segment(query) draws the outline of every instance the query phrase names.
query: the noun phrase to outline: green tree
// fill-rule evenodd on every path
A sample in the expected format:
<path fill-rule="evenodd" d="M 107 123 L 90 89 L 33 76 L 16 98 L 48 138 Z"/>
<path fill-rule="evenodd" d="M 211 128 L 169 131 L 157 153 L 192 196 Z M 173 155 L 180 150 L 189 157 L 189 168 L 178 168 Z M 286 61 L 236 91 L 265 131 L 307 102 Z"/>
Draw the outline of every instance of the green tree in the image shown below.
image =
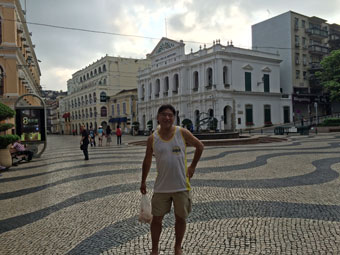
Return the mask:
<path fill-rule="evenodd" d="M 330 93 L 330 97 L 331 101 L 336 101 L 340 102 L 340 50 L 333 50 L 330 55 L 326 57 L 321 61 L 322 71 L 320 71 L 316 73 L 316 77 L 320 80 L 322 86 Z"/>
<path fill-rule="evenodd" d="M 0 149 L 6 149 L 8 145 L 14 142 L 18 139 L 19 139 L 19 136 L 15 135 L 7 134 L 3 134 L 5 135 L 0 135 Z M 13 110 L 9 107 L 4 104 L 0 103 L 0 122 L 2 122 L 7 119 L 12 117 L 15 115 L 15 111 Z M 13 127 L 15 125 L 8 123 L 0 123 L 0 132 L 4 132 L 9 129 Z"/>

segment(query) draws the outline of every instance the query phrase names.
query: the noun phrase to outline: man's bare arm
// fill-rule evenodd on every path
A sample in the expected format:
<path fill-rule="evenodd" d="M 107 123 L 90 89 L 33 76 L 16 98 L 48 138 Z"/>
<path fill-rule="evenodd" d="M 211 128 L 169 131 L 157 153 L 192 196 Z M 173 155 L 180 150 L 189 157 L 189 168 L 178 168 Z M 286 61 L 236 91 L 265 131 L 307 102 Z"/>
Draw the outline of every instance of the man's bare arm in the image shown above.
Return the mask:
<path fill-rule="evenodd" d="M 181 129 L 182 134 L 187 144 L 195 147 L 195 151 L 193 159 L 190 166 L 188 168 L 188 175 L 190 179 L 193 175 L 198 162 L 202 154 L 204 147 L 203 143 L 194 136 L 188 130 L 183 128 L 184 129 Z"/>
<path fill-rule="evenodd" d="M 151 167 L 152 161 L 153 150 L 152 147 L 153 141 L 153 137 L 152 135 L 148 137 L 147 144 L 145 155 L 143 162 L 142 169 L 142 178 L 141 183 L 140 190 L 142 194 L 146 194 L 146 180 Z"/>

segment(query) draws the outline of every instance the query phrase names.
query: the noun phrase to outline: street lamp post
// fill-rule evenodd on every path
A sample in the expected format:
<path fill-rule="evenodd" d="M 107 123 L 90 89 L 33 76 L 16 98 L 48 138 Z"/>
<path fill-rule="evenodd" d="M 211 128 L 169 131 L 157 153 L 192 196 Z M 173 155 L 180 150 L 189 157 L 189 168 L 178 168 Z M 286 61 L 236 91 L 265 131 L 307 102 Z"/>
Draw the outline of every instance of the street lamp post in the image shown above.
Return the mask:
<path fill-rule="evenodd" d="M 316 102 L 314 102 L 315 111 L 316 115 L 316 124 L 318 124 L 318 103 Z"/>

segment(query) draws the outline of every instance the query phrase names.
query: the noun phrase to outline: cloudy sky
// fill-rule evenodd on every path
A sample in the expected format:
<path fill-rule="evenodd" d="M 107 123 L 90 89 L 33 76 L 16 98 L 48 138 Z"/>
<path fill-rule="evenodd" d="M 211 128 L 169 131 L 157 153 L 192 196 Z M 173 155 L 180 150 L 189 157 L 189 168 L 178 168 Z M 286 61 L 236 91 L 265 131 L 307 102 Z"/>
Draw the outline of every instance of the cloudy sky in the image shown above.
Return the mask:
<path fill-rule="evenodd" d="M 62 90 L 66 91 L 66 81 L 71 78 L 73 73 L 91 64 L 105 55 L 138 58 L 145 58 L 146 54 L 151 52 L 161 38 L 166 36 L 175 40 L 183 40 L 186 44 L 186 51 L 196 50 L 205 43 L 209 46 L 213 40 L 220 39 L 222 44 L 226 44 L 231 39 L 236 47 L 251 48 L 251 25 L 291 10 L 309 16 L 317 16 L 327 20 L 331 23 L 340 24 L 340 0 L 283 0 L 157 0 L 25 0 L 21 0 L 22 6 L 27 12 L 26 17 L 29 29 L 33 33 L 32 38 L 38 59 L 42 61 L 40 65 L 42 75 L 41 82 L 43 89 Z"/>

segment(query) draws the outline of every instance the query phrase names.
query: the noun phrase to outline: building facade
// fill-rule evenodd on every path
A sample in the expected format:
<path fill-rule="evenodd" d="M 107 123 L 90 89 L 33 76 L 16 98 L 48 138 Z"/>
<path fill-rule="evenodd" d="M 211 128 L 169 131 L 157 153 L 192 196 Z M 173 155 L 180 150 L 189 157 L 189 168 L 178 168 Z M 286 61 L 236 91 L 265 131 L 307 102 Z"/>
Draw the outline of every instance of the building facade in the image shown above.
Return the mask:
<path fill-rule="evenodd" d="M 340 49 L 340 26 L 336 24 L 329 24 L 323 19 L 314 16 L 310 17 L 290 11 L 259 23 L 252 26 L 252 49 L 275 53 L 279 53 L 282 59 L 281 68 L 281 88 L 284 93 L 292 94 L 293 105 L 293 109 L 295 120 L 311 117 L 316 115 L 316 109 L 318 109 L 318 116 L 332 113 L 328 94 L 324 92 L 320 83 L 315 77 L 315 73 L 321 69 L 320 63 L 324 56 L 327 56 L 331 50 Z"/>
<path fill-rule="evenodd" d="M 5 0 L 0 2 L 0 101 L 5 104 L 13 108 L 18 97 L 24 94 L 31 93 L 41 96 L 40 78 L 41 74 L 37 57 L 36 57 L 34 48 L 35 48 L 31 40 L 31 34 L 28 29 L 23 11 L 19 0 Z M 41 103 L 35 97 L 29 97 L 22 101 L 23 104 L 32 105 L 37 105 Z M 10 121 L 14 122 L 14 118 Z"/>
<path fill-rule="evenodd" d="M 96 129 L 100 126 L 106 127 L 108 125 L 110 118 L 108 105 L 109 106 L 110 97 L 125 89 L 133 89 L 137 87 L 137 75 L 138 69 L 148 66 L 149 61 L 145 59 L 141 60 L 137 59 L 106 56 L 73 74 L 72 79 L 68 80 L 68 95 L 63 101 L 65 105 L 62 115 L 66 114 L 70 116 L 70 121 L 71 131 L 79 133 L 81 124 L 84 124 L 87 129 Z"/>
<path fill-rule="evenodd" d="M 134 89 L 123 90 L 115 95 L 110 97 L 109 104 L 109 109 L 110 117 L 109 121 L 112 129 L 115 130 L 118 124 L 124 132 L 129 133 L 131 132 L 131 128 L 133 123 L 137 121 L 137 88 Z"/>
<path fill-rule="evenodd" d="M 211 48 L 202 47 L 199 51 L 185 54 L 184 43 L 162 38 L 153 51 L 149 56 L 152 65 L 139 73 L 138 86 L 138 119 L 142 130 L 155 129 L 157 125 L 156 117 L 158 106 L 167 103 L 173 104 L 177 111 L 176 118 L 176 124 L 180 126 L 185 119 L 192 121 L 195 130 L 208 128 L 209 124 L 207 120 L 213 118 L 217 120 L 217 130 L 231 130 L 258 127 L 291 121 L 291 99 L 280 92 L 280 61 L 279 55 L 243 49 L 235 47 L 231 44 L 224 46 L 217 40 Z"/>

